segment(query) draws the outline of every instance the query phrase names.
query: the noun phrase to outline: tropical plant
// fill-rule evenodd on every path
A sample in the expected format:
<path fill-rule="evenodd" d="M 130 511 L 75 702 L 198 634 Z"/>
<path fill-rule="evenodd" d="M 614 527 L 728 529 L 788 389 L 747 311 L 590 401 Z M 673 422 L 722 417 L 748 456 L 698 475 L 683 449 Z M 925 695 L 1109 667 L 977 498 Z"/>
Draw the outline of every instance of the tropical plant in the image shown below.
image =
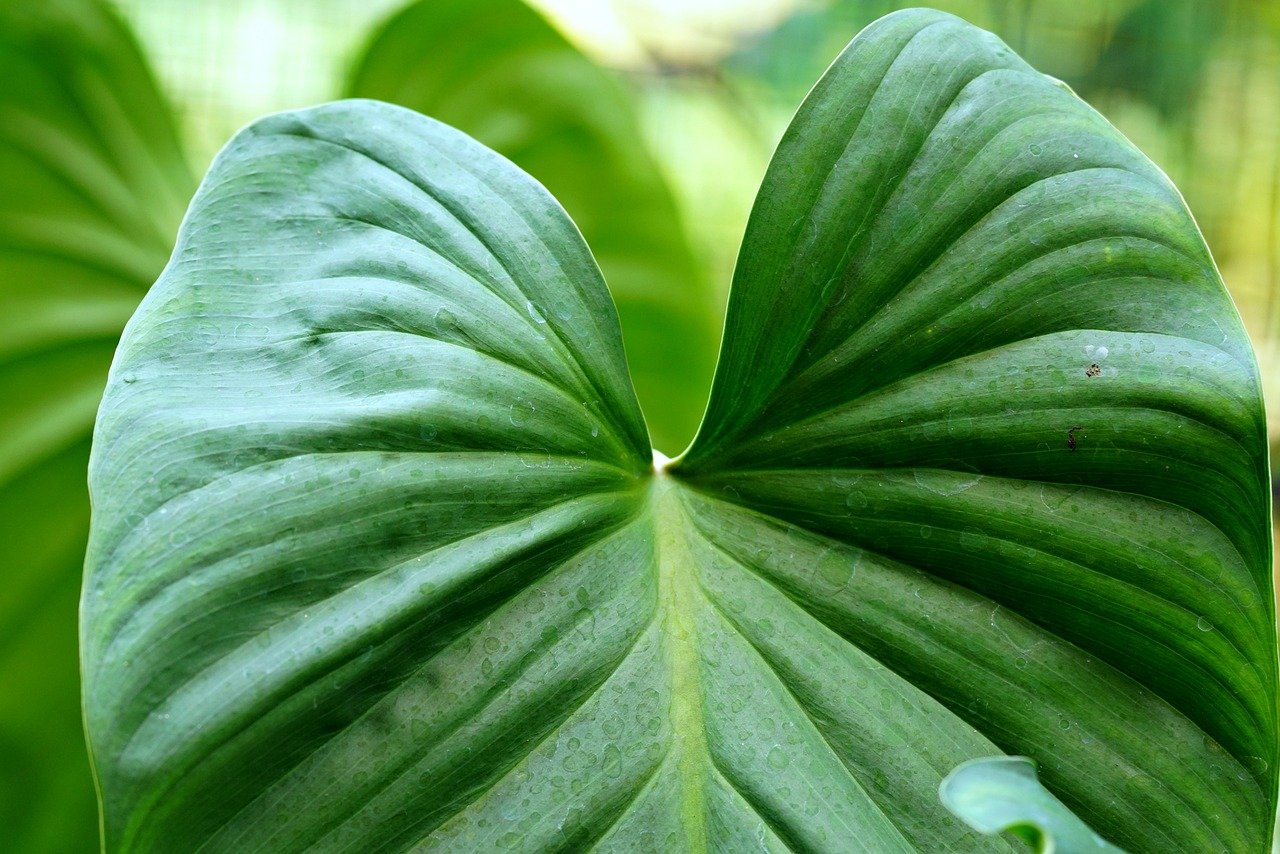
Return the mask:
<path fill-rule="evenodd" d="M 980 830 L 1027 826 L 1060 846 L 1096 842 L 1064 810 L 1132 850 L 1265 850 L 1271 835 L 1276 793 L 1276 663 L 1265 429 L 1253 354 L 1198 231 L 1171 183 L 1099 115 L 989 35 L 945 14 L 917 10 L 888 16 L 861 33 L 811 92 L 779 145 L 757 199 L 737 264 L 713 391 L 696 440 L 676 461 L 655 457 L 627 374 L 616 314 L 594 260 L 564 210 L 529 176 L 467 136 L 403 108 L 356 100 L 261 119 L 217 157 L 189 209 L 172 260 L 125 330 L 98 418 L 89 472 L 94 511 L 82 608 L 86 716 L 110 849 L 495 848 L 950 850 L 1004 842 L 974 835 L 937 797 L 941 782 L 948 804 Z M 1016 762 L 961 763 L 1010 752 L 1036 758 L 1047 792 Z"/>

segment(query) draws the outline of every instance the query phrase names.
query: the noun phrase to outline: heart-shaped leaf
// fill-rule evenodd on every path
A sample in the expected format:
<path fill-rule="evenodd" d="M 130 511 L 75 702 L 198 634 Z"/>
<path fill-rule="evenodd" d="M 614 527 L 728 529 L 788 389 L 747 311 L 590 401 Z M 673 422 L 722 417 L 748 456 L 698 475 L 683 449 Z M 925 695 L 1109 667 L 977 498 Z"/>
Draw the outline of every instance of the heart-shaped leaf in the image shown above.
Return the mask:
<path fill-rule="evenodd" d="M 356 64 L 347 92 L 352 96 L 378 99 L 405 106 L 459 128 L 504 155 L 545 185 L 575 220 L 602 269 L 619 312 L 631 374 L 656 448 L 673 454 L 693 437 L 710 388 L 719 330 L 717 299 L 691 250 L 674 200 L 645 144 L 632 99 L 616 79 L 585 56 L 521 0 L 422 0 L 403 9 L 378 29 Z"/>
<path fill-rule="evenodd" d="M 625 374 L 617 320 L 586 246 L 556 203 L 520 170 L 458 132 L 399 108 L 361 100 L 261 120 L 221 153 L 188 213 L 173 260 L 126 331 L 99 418 L 90 473 L 95 512 L 84 601 L 86 708 L 111 850 L 613 849 L 618 850 L 951 850 L 1008 844 L 973 832 L 938 800 L 939 783 L 959 763 L 1008 751 L 1036 758 L 1047 790 L 1101 835 L 1133 850 L 1263 850 L 1271 834 L 1275 789 L 1276 673 L 1264 432 L 1257 374 L 1245 336 L 1192 220 L 1170 183 L 1099 116 L 989 35 L 943 13 L 914 11 L 886 17 L 859 36 L 814 89 L 781 143 L 758 198 L 735 276 L 725 342 L 707 416 L 688 453 L 650 469 L 646 431 Z"/>
<path fill-rule="evenodd" d="M 0 846 L 8 850 L 78 851 L 92 848 L 97 835 L 97 809 L 82 734 L 75 611 L 90 513 L 84 475 L 93 420 L 119 332 L 170 254 L 171 240 L 195 183 L 181 156 L 171 118 L 127 29 L 102 4 L 88 0 L 8 0 L 0 5 L 0 215 L 0 501 L 0 771 Z"/>

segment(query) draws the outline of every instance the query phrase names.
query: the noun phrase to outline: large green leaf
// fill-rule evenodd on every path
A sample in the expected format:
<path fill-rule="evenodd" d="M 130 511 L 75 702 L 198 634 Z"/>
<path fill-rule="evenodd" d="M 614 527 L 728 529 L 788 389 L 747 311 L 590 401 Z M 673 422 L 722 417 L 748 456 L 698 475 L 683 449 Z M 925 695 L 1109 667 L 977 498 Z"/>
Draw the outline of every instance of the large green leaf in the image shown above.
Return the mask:
<path fill-rule="evenodd" d="M 130 35 L 100 3 L 83 0 L 8 0 L 0 6 L 0 212 L 0 432 L 0 740 L 0 846 L 8 850 L 72 851 L 90 849 L 97 834 L 96 807 L 82 734 L 76 644 L 76 605 L 89 512 L 84 475 L 93 420 L 117 337 L 146 289 L 162 268 L 194 180 L 182 162 L 171 121 Z"/>
<path fill-rule="evenodd" d="M 719 301 L 692 253 L 673 198 L 644 142 L 632 99 L 615 78 L 590 60 L 521 0 L 419 0 L 394 16 L 377 31 L 356 63 L 347 93 L 397 103 L 451 124 L 501 153 L 544 184 L 573 217 L 600 265 L 619 311 L 631 374 L 657 448 L 673 454 L 693 437 L 710 385 L 719 330 Z"/>
<path fill-rule="evenodd" d="M 1047 790 L 1101 835 L 1132 850 L 1264 850 L 1271 835 L 1276 779 L 1276 675 L 1264 434 L 1258 380 L 1247 342 L 1192 220 L 1169 182 L 1098 115 L 990 36 L 946 15 L 917 11 L 887 17 L 861 34 L 814 89 L 782 142 L 759 194 L 736 274 L 721 362 L 702 432 L 683 458 L 653 467 L 605 287 L 580 236 L 551 197 L 511 164 L 447 126 L 388 105 L 358 100 L 261 120 L 222 152 L 192 205 L 172 261 L 125 333 L 100 414 L 90 472 L 95 511 L 83 608 L 87 715 L 111 850 L 549 850 L 1008 850 L 1009 841 L 972 832 L 937 797 L 944 776 L 963 761 L 1010 752 L 1036 758 Z"/>

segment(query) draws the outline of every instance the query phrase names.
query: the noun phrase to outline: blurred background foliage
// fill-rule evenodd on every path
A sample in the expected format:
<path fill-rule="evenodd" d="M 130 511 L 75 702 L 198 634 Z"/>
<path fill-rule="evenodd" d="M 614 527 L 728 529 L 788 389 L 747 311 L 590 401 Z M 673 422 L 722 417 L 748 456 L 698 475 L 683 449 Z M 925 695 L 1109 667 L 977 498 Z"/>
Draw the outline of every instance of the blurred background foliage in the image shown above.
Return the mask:
<path fill-rule="evenodd" d="M 460 127 L 512 158 L 551 188 L 583 229 L 616 296 L 638 388 L 658 447 L 673 455 L 691 438 L 709 384 L 732 264 L 752 199 L 774 145 L 801 98 L 838 51 L 865 23 L 904 4 L 882 0 L 528 0 L 130 0 L 0 0 L 0 291 L 0 726 L 0 850 L 65 852 L 96 849 L 94 796 L 80 734 L 75 614 L 88 508 L 83 476 L 96 400 L 118 332 L 167 257 L 185 203 L 211 158 L 234 131 L 260 114 L 355 95 L 399 102 Z M 1104 113 L 1172 176 L 1200 223 L 1257 346 L 1272 414 L 1280 412 L 1280 22 L 1275 0 L 933 0 L 932 4 L 995 31 L 1040 69 L 1062 79 Z M 1273 447 L 1280 439 L 1280 418 L 1272 417 Z"/>

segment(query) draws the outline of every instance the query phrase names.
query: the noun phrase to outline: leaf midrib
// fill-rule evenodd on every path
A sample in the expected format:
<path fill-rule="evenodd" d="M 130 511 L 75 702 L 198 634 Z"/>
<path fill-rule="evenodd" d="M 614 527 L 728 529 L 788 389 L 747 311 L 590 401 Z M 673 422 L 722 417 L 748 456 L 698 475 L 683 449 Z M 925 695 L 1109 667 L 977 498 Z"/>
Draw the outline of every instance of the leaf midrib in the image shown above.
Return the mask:
<path fill-rule="evenodd" d="M 709 848 L 706 822 L 707 782 L 706 770 L 711 762 L 706 734 L 697 632 L 692 611 L 692 600 L 699 595 L 693 560 L 685 534 L 692 529 L 680 498 L 678 485 L 662 470 L 652 476 L 650 498 L 654 523 L 658 589 L 657 614 L 667 645 L 666 652 L 671 679 L 671 729 L 681 785 L 682 818 L 687 852 L 706 852 Z"/>

